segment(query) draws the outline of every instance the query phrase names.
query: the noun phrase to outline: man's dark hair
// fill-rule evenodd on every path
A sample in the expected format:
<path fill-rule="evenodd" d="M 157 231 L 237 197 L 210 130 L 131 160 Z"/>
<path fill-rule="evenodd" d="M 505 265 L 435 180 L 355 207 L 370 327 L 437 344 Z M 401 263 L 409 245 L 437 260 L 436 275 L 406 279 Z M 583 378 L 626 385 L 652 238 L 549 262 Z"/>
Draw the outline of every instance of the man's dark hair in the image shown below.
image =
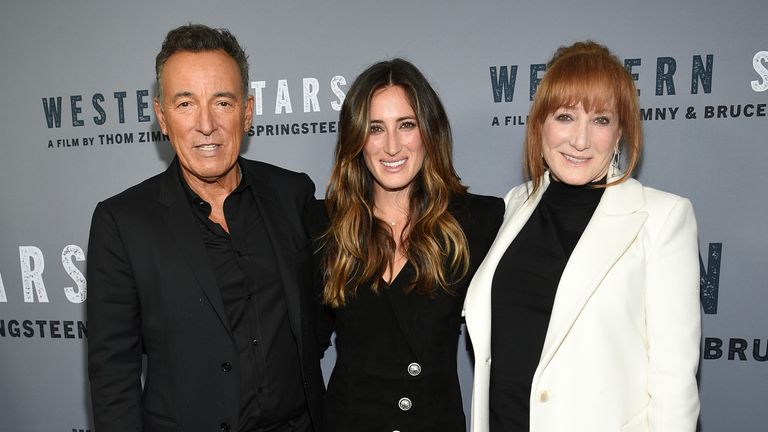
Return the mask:
<path fill-rule="evenodd" d="M 162 98 L 162 84 L 160 77 L 165 63 L 173 54 L 184 51 L 196 53 L 200 52 L 221 50 L 228 54 L 238 65 L 240 72 L 244 96 L 248 93 L 249 68 L 247 56 L 237 40 L 227 29 L 216 29 L 200 24 L 194 24 L 190 23 L 171 30 L 166 36 L 160 51 L 156 56 L 155 65 L 159 97 Z"/>

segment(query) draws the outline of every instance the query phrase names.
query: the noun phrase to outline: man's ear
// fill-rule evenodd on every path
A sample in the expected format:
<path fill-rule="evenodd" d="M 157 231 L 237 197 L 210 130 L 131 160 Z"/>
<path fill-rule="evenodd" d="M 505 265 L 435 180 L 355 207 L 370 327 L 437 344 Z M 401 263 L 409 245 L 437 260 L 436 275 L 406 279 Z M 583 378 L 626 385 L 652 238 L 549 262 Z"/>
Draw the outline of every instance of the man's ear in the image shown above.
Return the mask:
<path fill-rule="evenodd" d="M 154 111 L 160 127 L 163 134 L 167 135 L 166 121 L 164 117 L 164 114 L 162 106 L 158 97 L 155 97 L 153 104 Z"/>
<path fill-rule="evenodd" d="M 253 95 L 249 95 L 246 100 L 245 110 L 244 129 L 244 133 L 248 133 L 252 125 L 253 117 L 254 99 Z"/>

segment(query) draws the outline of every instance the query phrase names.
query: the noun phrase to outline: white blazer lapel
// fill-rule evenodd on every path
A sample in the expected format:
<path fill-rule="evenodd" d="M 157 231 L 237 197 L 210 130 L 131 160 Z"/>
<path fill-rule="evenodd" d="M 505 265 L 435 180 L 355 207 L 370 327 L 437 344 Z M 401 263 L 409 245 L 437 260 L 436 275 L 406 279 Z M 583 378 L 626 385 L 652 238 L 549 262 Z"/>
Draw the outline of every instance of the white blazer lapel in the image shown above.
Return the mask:
<path fill-rule="evenodd" d="M 542 196 L 543 190 L 539 190 L 536 196 L 527 197 L 530 184 L 523 184 L 512 189 L 505 197 L 506 209 L 504 219 L 493 244 L 475 274 L 466 293 L 464 314 L 475 354 L 475 371 L 473 383 L 471 428 L 475 432 L 488 432 L 488 417 L 491 353 L 491 293 L 493 277 L 500 259 L 529 218 Z M 545 181 L 543 189 L 549 182 Z"/>
<path fill-rule="evenodd" d="M 537 373 L 546 367 L 590 298 L 607 273 L 632 243 L 645 222 L 648 213 L 637 211 L 642 207 L 644 202 L 642 186 L 636 180 L 630 179 L 620 185 L 608 187 L 605 192 L 589 223 L 572 253 L 560 279 Z"/>
<path fill-rule="evenodd" d="M 504 220 L 494 241 L 484 260 L 479 267 L 470 284 L 465 300 L 465 316 L 468 328 L 470 328 L 472 340 L 476 356 L 490 356 L 491 306 L 491 287 L 494 275 L 498 264 L 508 247 L 528 220 L 540 200 L 544 190 L 549 183 L 547 175 L 541 189 L 535 195 L 529 198 L 527 193 L 530 183 L 521 185 L 511 190 L 505 198 L 506 206 Z"/>

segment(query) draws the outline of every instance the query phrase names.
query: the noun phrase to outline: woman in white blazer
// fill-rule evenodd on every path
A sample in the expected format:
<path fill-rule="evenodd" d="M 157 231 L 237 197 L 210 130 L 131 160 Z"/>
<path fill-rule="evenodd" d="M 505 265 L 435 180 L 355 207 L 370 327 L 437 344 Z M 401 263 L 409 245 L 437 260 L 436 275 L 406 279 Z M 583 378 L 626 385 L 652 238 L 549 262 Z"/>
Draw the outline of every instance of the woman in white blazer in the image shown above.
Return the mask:
<path fill-rule="evenodd" d="M 643 186 L 630 177 L 640 158 L 642 133 L 636 88 L 627 70 L 605 47 L 589 41 L 558 49 L 540 84 L 529 116 L 525 147 L 526 173 L 531 181 L 512 189 L 505 197 L 506 211 L 503 223 L 492 247 L 472 280 L 465 302 L 466 323 L 476 356 L 471 419 L 472 432 L 565 432 L 640 431 L 694 432 L 700 408 L 696 378 L 700 345 L 699 270 L 696 222 L 688 199 Z M 627 155 L 625 171 L 618 168 L 621 150 Z"/>

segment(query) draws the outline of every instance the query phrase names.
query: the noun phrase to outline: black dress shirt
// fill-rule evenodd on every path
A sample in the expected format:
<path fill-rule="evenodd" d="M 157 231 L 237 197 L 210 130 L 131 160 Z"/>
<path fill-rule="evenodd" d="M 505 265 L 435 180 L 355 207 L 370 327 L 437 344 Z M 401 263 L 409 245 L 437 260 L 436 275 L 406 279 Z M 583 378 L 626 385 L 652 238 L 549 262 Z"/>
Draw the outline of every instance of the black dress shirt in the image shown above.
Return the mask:
<path fill-rule="evenodd" d="M 494 275 L 492 285 L 491 364 L 490 407 L 490 432 L 527 432 L 529 428 L 529 400 L 533 376 L 539 362 L 560 278 L 570 256 L 593 214 L 602 196 L 604 188 L 595 188 L 591 185 L 570 186 L 553 179 L 527 222 L 500 260 Z"/>
<path fill-rule="evenodd" d="M 209 219 L 212 206 L 196 195 L 183 180 L 210 262 L 220 290 L 234 340 L 239 354 L 238 358 L 226 361 L 221 365 L 224 372 L 235 372 L 238 367 L 240 383 L 240 422 L 237 431 L 267 430 L 289 421 L 304 413 L 306 406 L 300 375 L 299 354 L 290 326 L 284 292 L 279 276 L 272 245 L 244 170 L 238 187 L 224 200 L 224 213 L 230 233 Z"/>

